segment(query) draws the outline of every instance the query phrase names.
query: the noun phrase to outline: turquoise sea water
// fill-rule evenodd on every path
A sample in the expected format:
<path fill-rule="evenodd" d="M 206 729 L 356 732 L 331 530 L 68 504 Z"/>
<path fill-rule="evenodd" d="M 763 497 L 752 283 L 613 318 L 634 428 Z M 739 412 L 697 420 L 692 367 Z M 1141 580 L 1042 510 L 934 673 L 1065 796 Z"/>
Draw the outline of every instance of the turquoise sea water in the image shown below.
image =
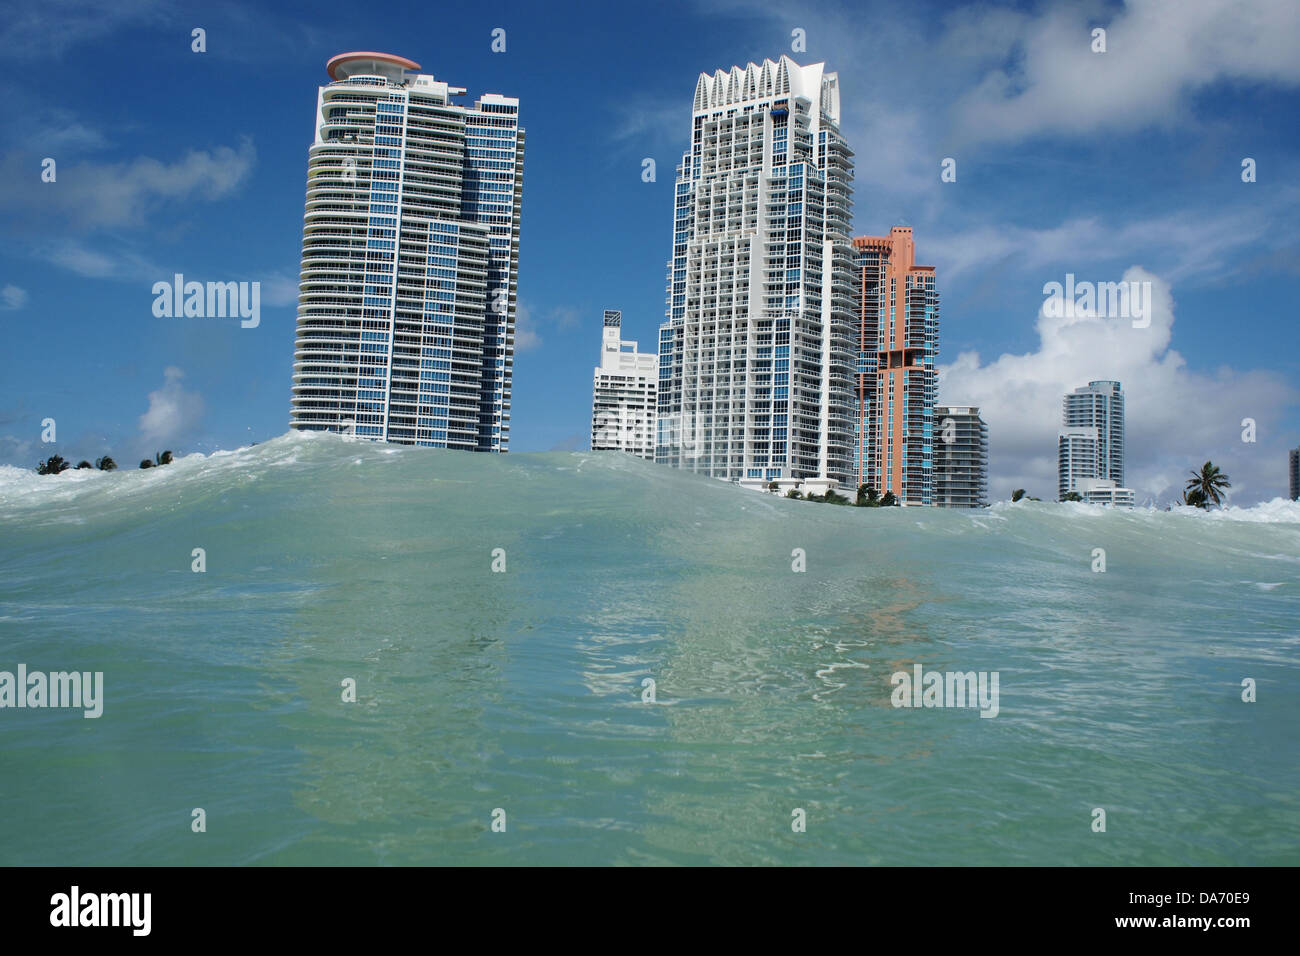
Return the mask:
<path fill-rule="evenodd" d="M 0 864 L 1300 864 L 1300 507 L 1286 501 L 1221 514 L 1109 511 L 1084 505 L 1002 504 L 984 512 L 848 508 L 781 500 L 612 454 L 470 455 L 293 434 L 235 453 L 188 457 L 162 469 L 43 477 L 0 468 L 0 670 L 104 672 L 104 713 L 0 708 Z M 919 663 L 927 670 L 999 672 L 999 716 L 986 720 L 974 709 L 891 707 L 891 674 Z M 191 832 L 193 808 L 206 810 L 207 833 Z M 1243 678 L 1257 681 L 1257 703 L 1241 701 Z M 191 571 L 193 548 L 206 549 L 206 573 Z M 1106 809 L 1106 833 L 1092 832 L 1093 808 Z M 343 679 L 356 680 L 357 702 L 342 702 Z M 791 831 L 793 809 L 806 811 L 806 832 Z M 1106 573 L 1093 572 L 1093 548 L 1105 549 Z M 655 680 L 656 703 L 642 702 L 645 677 Z M 807 571 L 792 572 L 792 550 L 803 549 Z M 491 830 L 494 809 L 505 810 L 506 832 Z M 491 571 L 496 548 L 504 549 L 505 573 Z"/>

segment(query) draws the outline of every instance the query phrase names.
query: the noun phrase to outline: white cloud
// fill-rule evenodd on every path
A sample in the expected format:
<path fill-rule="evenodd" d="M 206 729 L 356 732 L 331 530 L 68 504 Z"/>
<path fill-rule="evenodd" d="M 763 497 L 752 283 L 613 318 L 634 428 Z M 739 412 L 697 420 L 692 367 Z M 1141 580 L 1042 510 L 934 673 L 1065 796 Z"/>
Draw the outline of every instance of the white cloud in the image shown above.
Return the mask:
<path fill-rule="evenodd" d="M 261 285 L 263 299 L 268 306 L 283 306 L 296 305 L 298 301 L 300 281 L 297 275 L 289 275 L 282 273 L 275 273 L 268 279 L 262 280 Z"/>
<path fill-rule="evenodd" d="M 7 284 L 0 291 L 0 310 L 9 311 L 21 309 L 27 304 L 29 296 L 26 290 L 11 284 Z"/>
<path fill-rule="evenodd" d="M 6 11 L 4 27 L 0 29 L 0 47 L 16 58 L 31 59 L 57 58 L 69 49 L 82 43 L 100 39 L 124 27 L 152 21 L 158 23 L 171 14 L 163 0 L 117 0 L 109 4 L 85 0 L 45 0 L 39 5 L 11 5 Z"/>
<path fill-rule="evenodd" d="M 1012 224 L 985 224 L 960 232 L 926 234 L 924 261 L 938 265 L 946 281 L 1011 259 L 1021 271 L 1063 265 L 1074 271 L 1089 263 L 1145 258 L 1147 266 L 1158 270 L 1171 282 L 1194 276 L 1201 281 L 1222 277 L 1240 268 L 1237 254 L 1253 245 L 1273 241 L 1289 220 L 1297 198 L 1296 189 L 1280 189 L 1265 203 L 1250 202 L 1208 214 L 1180 211 L 1125 222 L 1097 216 L 1070 219 L 1046 228 L 1030 228 Z M 1243 264 L 1249 267 L 1256 262 L 1252 258 Z"/>
<path fill-rule="evenodd" d="M 90 278 L 106 278 L 153 281 L 161 275 L 170 276 L 169 272 L 159 267 L 119 242 L 111 245 L 106 244 L 101 248 L 92 248 L 81 242 L 70 238 L 55 241 L 36 243 L 31 249 L 35 256 L 78 275 Z"/>
<path fill-rule="evenodd" d="M 1150 281 L 1153 298 L 1149 328 L 1134 328 L 1131 319 L 1051 318 L 1038 312 L 1039 350 L 1023 355 L 1005 354 L 984 365 L 976 352 L 961 353 L 952 364 L 940 367 L 939 403 L 978 405 L 990 431 L 990 493 L 994 500 L 1007 497 L 1018 486 L 1047 500 L 1056 498 L 1056 442 L 1063 394 L 1094 380 L 1119 380 L 1125 390 L 1127 442 L 1126 483 L 1144 497 L 1173 500 L 1181 490 L 1185 473 L 1211 458 L 1233 478 L 1233 499 L 1241 503 L 1271 498 L 1284 491 L 1285 442 L 1273 438 L 1288 406 L 1300 401 L 1300 392 L 1274 373 L 1220 368 L 1213 375 L 1190 371 L 1180 353 L 1170 348 L 1175 308 L 1167 282 L 1136 266 L 1124 272 L 1124 281 Z M 1258 444 L 1241 442 L 1242 418 L 1255 418 L 1259 431 Z"/>
<path fill-rule="evenodd" d="M 534 321 L 529 307 L 521 301 L 517 303 L 515 323 L 515 352 L 520 353 L 535 350 L 541 346 L 543 340 L 536 330 Z"/>
<path fill-rule="evenodd" d="M 161 388 L 148 394 L 149 408 L 139 419 L 139 427 L 142 441 L 146 444 L 167 442 L 184 436 L 196 426 L 202 417 L 204 410 L 203 400 L 197 392 L 186 391 L 180 383 L 185 374 L 176 366 L 169 366 L 164 371 L 165 382 Z"/>
<path fill-rule="evenodd" d="M 1186 119 L 1187 96 L 1223 79 L 1290 85 L 1300 84 L 1300 6 L 1291 0 L 1197 0 L 1191 3 L 1171 3 L 1166 0 L 1130 0 L 1124 10 L 1106 22 L 1088 14 L 1101 12 L 1099 8 L 1048 5 L 1042 13 L 1008 17 L 1006 10 L 975 14 L 968 11 L 950 21 L 947 43 L 999 54 L 1010 51 L 1013 65 L 992 69 L 954 104 L 953 112 L 967 140 L 1018 140 L 1041 133 L 1083 137 L 1106 129 L 1127 130 Z M 1093 53 L 1091 32 L 1096 26 L 1106 29 L 1106 53 Z"/>
<path fill-rule="evenodd" d="M 57 180 L 34 189 L 10 190 L 0 194 L 0 209 L 22 213 L 43 219 L 54 218 L 85 229 L 139 225 L 150 211 L 167 202 L 220 199 L 232 193 L 245 179 L 255 163 L 256 152 L 250 140 L 244 138 L 237 149 L 221 145 L 209 151 L 193 150 L 171 163 L 144 156 L 124 162 L 108 164 L 85 162 L 57 168 Z M 19 182 L 31 172 L 26 169 L 27 158 L 15 152 L 8 155 L 0 172 L 9 182 Z"/>

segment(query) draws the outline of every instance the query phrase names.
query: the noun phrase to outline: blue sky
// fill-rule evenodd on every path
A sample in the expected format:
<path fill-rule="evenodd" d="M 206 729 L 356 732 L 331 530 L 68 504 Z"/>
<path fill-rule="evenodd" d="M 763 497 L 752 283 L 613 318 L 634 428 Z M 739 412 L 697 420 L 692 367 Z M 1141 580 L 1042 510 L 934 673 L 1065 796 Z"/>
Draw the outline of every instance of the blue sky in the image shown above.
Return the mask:
<path fill-rule="evenodd" d="M 164 446 L 191 453 L 263 440 L 286 431 L 305 179 L 317 87 L 331 54 L 361 48 L 400 53 L 453 85 L 518 96 L 527 133 L 512 450 L 585 447 L 602 309 L 623 309 L 625 334 L 652 349 L 664 310 L 664 270 L 671 243 L 673 168 L 686 144 L 697 73 L 788 53 L 801 63 L 823 61 L 841 76 L 845 131 L 856 154 L 855 233 L 879 235 L 898 223 L 914 226 L 919 261 L 937 266 L 941 305 L 941 402 L 981 405 L 991 429 L 993 495 L 1021 486 L 1052 496 L 1060 394 L 1093 379 L 1121 379 L 1128 395 L 1129 485 L 1166 501 L 1185 470 L 1212 456 L 1233 477 L 1238 504 L 1285 494 L 1285 449 L 1300 444 L 1300 367 L 1293 316 L 1300 284 L 1299 11 L 1293 2 L 978 4 L 749 3 L 408 5 L 82 3 L 4 4 L 0 40 L 7 62 L 0 169 L 0 330 L 0 462 L 31 467 L 52 449 L 40 442 L 42 418 L 57 420 L 59 452 L 80 459 L 111 451 L 124 464 Z M 1088 281 L 1152 281 L 1157 308 L 1149 330 L 1101 318 L 1065 327 L 1040 317 L 1044 284 L 1071 274 Z M 151 286 L 179 271 L 189 279 L 262 282 L 262 324 L 253 330 L 229 320 L 155 318 Z M 939 181 L 943 158 L 956 159 L 957 181 Z M 192 28 L 206 29 L 206 53 L 191 52 Z M 657 182 L 642 182 L 643 158 L 657 160 Z M 57 181 L 41 182 L 43 158 L 56 159 Z M 1257 442 L 1242 442 L 1242 419 L 1255 419 Z M 506 52 L 490 50 L 495 27 L 506 29 Z M 1243 158 L 1256 160 L 1256 182 L 1242 182 Z M 1090 49 L 1096 27 L 1107 30 L 1104 54 Z M 793 30 L 806 34 L 806 51 L 791 50 Z"/>

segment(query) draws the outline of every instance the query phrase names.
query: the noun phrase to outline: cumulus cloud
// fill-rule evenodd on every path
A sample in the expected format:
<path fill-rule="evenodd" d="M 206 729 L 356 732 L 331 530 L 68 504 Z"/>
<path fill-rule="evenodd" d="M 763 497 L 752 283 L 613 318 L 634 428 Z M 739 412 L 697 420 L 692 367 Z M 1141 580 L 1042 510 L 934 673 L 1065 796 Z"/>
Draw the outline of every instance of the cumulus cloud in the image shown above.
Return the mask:
<path fill-rule="evenodd" d="M 1134 265 L 1123 274 L 1124 282 L 1151 282 L 1150 327 L 1135 328 L 1132 319 L 1089 316 L 1052 318 L 1041 308 L 1037 320 L 1038 350 L 1027 354 L 1005 354 L 985 364 L 976 352 L 961 353 L 952 364 L 940 367 L 939 403 L 978 405 L 990 431 L 990 492 L 993 499 L 1005 498 L 1018 486 L 1049 500 L 1056 494 L 1056 437 L 1061 425 L 1062 395 L 1093 380 L 1120 380 L 1126 396 L 1127 461 L 1125 482 L 1143 498 L 1171 501 L 1180 495 L 1186 472 L 1211 458 L 1233 478 L 1233 500 L 1244 504 L 1285 493 L 1285 443 L 1274 438 L 1286 408 L 1300 400 L 1300 392 L 1275 373 L 1221 368 L 1210 374 L 1193 371 L 1171 346 L 1175 305 L 1166 281 Z M 1242 441 L 1242 419 L 1256 420 L 1259 440 L 1252 445 Z M 1079 277 L 1097 282 L 1109 277 Z"/>
<path fill-rule="evenodd" d="M 182 370 L 174 366 L 168 366 L 164 373 L 165 381 L 162 387 L 148 394 L 149 408 L 138 420 L 141 437 L 145 444 L 168 442 L 184 436 L 196 426 L 202 417 L 204 410 L 203 400 L 198 393 L 185 390 L 181 384 L 184 374 Z"/>

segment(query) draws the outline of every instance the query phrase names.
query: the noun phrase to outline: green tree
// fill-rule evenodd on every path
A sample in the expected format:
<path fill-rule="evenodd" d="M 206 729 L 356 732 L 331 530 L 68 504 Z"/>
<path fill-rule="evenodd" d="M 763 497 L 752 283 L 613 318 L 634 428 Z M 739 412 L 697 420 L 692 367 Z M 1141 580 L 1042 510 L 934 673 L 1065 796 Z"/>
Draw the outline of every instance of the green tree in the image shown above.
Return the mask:
<path fill-rule="evenodd" d="M 1024 497 L 1026 493 L 1025 489 L 1021 488 L 1013 491 L 1011 499 L 1012 502 L 1018 502 Z"/>
<path fill-rule="evenodd" d="M 116 463 L 112 457 L 106 455 L 96 460 L 95 467 L 102 471 L 109 471 L 117 469 Z"/>
<path fill-rule="evenodd" d="M 173 455 L 171 450 L 166 450 L 160 453 L 156 453 L 155 458 L 155 464 L 159 466 L 173 463 Z"/>
<path fill-rule="evenodd" d="M 802 497 L 800 492 L 796 489 L 792 488 L 786 492 L 786 497 L 790 499 L 799 499 Z"/>
<path fill-rule="evenodd" d="M 141 461 L 139 467 L 141 469 L 146 469 L 154 467 L 154 463 L 150 460 L 146 458 Z"/>
<path fill-rule="evenodd" d="M 78 470 L 89 469 L 93 468 L 90 462 L 86 460 L 83 460 L 77 464 L 76 469 Z"/>
<path fill-rule="evenodd" d="M 39 475 L 56 475 L 61 473 L 71 467 L 71 464 L 60 455 L 55 454 L 46 460 L 41 461 L 36 470 Z"/>
<path fill-rule="evenodd" d="M 832 490 L 828 490 L 822 500 L 828 503 L 840 505 L 846 505 L 850 502 L 847 496 L 841 495 Z"/>
<path fill-rule="evenodd" d="M 897 505 L 897 500 L 892 491 L 886 491 L 880 500 L 880 507 L 891 507 Z"/>
<path fill-rule="evenodd" d="M 1083 500 L 1082 496 L 1077 491 L 1070 491 L 1060 498 L 1060 502 L 1082 502 Z"/>
<path fill-rule="evenodd" d="M 858 487 L 855 503 L 856 506 L 865 507 L 876 507 L 879 503 L 879 494 L 875 489 L 863 484 Z"/>
<path fill-rule="evenodd" d="M 1224 492 L 1231 487 L 1228 476 L 1210 461 L 1206 461 L 1199 471 L 1192 471 L 1186 486 L 1186 503 L 1202 508 L 1208 508 L 1210 504 L 1221 506 Z M 1194 494 L 1197 500 L 1192 501 Z"/>

